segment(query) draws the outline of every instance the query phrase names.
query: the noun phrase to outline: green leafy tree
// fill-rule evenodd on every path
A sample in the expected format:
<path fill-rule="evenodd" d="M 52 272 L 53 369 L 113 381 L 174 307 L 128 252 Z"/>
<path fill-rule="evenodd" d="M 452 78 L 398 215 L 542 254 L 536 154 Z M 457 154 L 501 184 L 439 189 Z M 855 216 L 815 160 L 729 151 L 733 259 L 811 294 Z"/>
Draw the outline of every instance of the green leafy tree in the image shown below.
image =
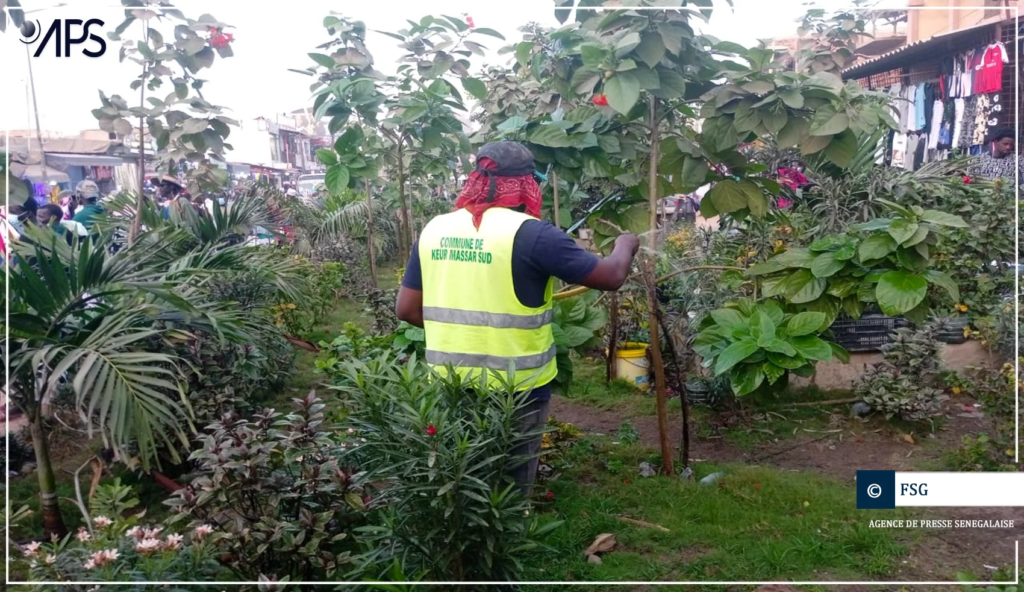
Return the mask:
<path fill-rule="evenodd" d="M 108 96 L 100 91 L 101 107 L 92 111 L 102 130 L 128 137 L 137 131 L 139 139 L 139 180 L 137 209 L 141 209 L 146 155 L 145 148 L 147 134 L 156 140 L 157 152 L 153 157 L 157 170 L 185 172 L 191 192 L 220 189 L 228 182 L 227 170 L 216 165 L 223 160 L 224 150 L 232 148 L 225 141 L 230 133 L 230 126 L 238 123 L 222 114 L 224 109 L 206 101 L 201 92 L 205 81 L 197 76 L 204 69 L 212 66 L 218 55 L 223 59 L 232 56 L 231 35 L 224 32 L 229 26 L 206 13 L 195 20 L 186 17 L 179 11 L 152 0 L 122 0 L 126 19 L 107 35 L 111 40 L 123 42 L 118 54 L 121 61 L 129 60 L 141 66 L 141 72 L 130 87 L 139 91 L 138 106 L 129 106 L 128 100 L 118 95 Z M 136 39 L 126 39 L 122 36 L 137 22 L 142 35 Z M 133 242 L 139 233 L 141 219 L 137 218 L 129 233 L 129 242 Z M 173 23 L 173 30 L 161 29 Z"/>

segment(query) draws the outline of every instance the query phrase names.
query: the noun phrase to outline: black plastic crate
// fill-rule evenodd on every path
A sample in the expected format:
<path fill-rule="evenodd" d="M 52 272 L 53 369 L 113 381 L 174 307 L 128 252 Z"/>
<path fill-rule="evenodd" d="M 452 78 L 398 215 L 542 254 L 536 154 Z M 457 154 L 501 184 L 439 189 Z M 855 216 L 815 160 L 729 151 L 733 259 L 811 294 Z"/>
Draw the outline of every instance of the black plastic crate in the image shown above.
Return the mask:
<path fill-rule="evenodd" d="M 868 352 L 879 351 L 883 345 L 891 342 L 891 335 L 896 329 L 909 326 L 910 322 L 903 317 L 892 317 L 879 314 L 866 314 L 857 320 L 847 317 L 839 317 L 830 328 L 834 342 L 851 352 Z"/>

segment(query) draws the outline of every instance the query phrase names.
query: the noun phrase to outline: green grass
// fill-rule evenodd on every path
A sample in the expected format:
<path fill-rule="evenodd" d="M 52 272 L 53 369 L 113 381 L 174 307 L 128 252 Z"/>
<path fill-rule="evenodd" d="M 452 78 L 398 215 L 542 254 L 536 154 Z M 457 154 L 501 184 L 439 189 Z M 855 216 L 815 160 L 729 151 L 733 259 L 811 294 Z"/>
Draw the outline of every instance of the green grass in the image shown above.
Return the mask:
<path fill-rule="evenodd" d="M 641 461 L 656 459 L 655 451 L 635 446 L 613 446 L 608 439 L 589 439 L 578 442 L 564 457 L 562 476 L 538 487 L 540 500 L 548 489 L 554 493 L 554 502 L 541 501 L 547 514 L 566 521 L 546 542 L 555 548 L 530 565 L 526 579 L 594 581 L 703 580 L 738 581 L 788 579 L 867 579 L 891 573 L 906 549 L 891 531 L 867 528 L 871 517 L 900 518 L 905 513 L 857 511 L 854 488 L 814 474 L 785 472 L 766 467 L 697 464 L 697 479 L 719 470 L 728 474 L 710 488 L 668 477 L 640 478 L 636 468 Z M 588 564 L 581 552 L 599 533 L 615 533 L 619 545 L 598 565 Z M 620 514 L 666 527 L 670 533 L 620 522 Z"/>

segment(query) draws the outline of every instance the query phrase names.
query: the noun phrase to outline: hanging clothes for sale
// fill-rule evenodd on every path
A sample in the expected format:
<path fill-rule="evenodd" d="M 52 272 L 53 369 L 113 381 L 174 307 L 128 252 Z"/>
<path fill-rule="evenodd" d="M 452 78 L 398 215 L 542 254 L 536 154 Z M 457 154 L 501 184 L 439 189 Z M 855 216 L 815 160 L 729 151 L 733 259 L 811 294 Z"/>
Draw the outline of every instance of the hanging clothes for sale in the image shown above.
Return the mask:
<path fill-rule="evenodd" d="M 991 95 L 979 95 L 977 99 L 974 117 L 974 127 L 971 140 L 969 145 L 977 145 L 984 144 L 987 138 L 990 120 L 991 109 L 993 104 Z"/>
<path fill-rule="evenodd" d="M 973 143 L 975 124 L 975 117 L 978 100 L 978 96 L 968 96 L 964 101 L 964 109 L 962 117 L 962 128 L 957 144 L 957 148 L 964 150 L 968 149 Z"/>
<path fill-rule="evenodd" d="M 953 127 L 953 131 L 950 143 L 950 149 L 957 149 L 960 145 L 960 140 L 963 130 L 963 122 L 966 99 L 957 97 L 953 100 L 954 108 Z"/>
<path fill-rule="evenodd" d="M 932 106 L 928 136 L 928 147 L 931 151 L 937 149 L 939 140 L 939 134 L 941 125 L 943 110 L 943 102 L 937 99 L 932 101 Z"/>
<path fill-rule="evenodd" d="M 985 49 L 982 60 L 982 64 L 975 81 L 975 93 L 993 93 L 998 92 L 1002 89 L 1003 67 L 1009 60 L 1005 46 L 998 42 L 988 45 Z"/>
<path fill-rule="evenodd" d="M 927 86 L 923 82 L 916 85 L 914 100 L 914 112 L 913 125 L 910 129 L 914 131 L 924 130 L 926 127 L 927 119 L 926 110 L 927 100 L 925 90 Z"/>

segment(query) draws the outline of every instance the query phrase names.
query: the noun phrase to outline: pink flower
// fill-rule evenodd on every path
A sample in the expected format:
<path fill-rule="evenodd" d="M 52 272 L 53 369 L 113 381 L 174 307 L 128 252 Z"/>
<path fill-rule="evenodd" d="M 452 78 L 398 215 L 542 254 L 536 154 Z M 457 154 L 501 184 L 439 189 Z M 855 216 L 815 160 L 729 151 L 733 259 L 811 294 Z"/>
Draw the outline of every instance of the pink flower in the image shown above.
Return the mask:
<path fill-rule="evenodd" d="M 469 16 L 466 16 L 466 21 L 470 28 L 475 28 L 475 24 L 473 18 Z"/>
<path fill-rule="evenodd" d="M 146 538 L 136 543 L 135 550 L 141 554 L 147 554 L 154 553 L 160 550 L 163 545 L 159 539 L 151 538 Z"/>
<path fill-rule="evenodd" d="M 92 520 L 96 526 L 100 528 L 105 528 L 111 525 L 113 522 L 110 518 L 100 515 L 102 516 L 97 516 Z"/>
<path fill-rule="evenodd" d="M 193 532 L 193 535 L 196 540 L 201 540 L 212 533 L 213 529 L 210 525 L 203 524 L 196 527 Z"/>
<path fill-rule="evenodd" d="M 77 540 L 83 542 L 90 541 L 91 537 L 90 533 L 84 527 L 80 527 L 76 535 Z"/>
<path fill-rule="evenodd" d="M 183 535 L 177 534 L 167 535 L 163 546 L 164 550 L 176 550 L 180 548 L 183 540 Z"/>
<path fill-rule="evenodd" d="M 99 551 L 92 554 L 89 561 L 86 565 L 86 569 L 93 569 L 88 566 L 90 562 L 95 567 L 101 567 L 107 564 L 113 563 L 119 556 L 119 551 L 115 549 L 108 549 Z"/>
<path fill-rule="evenodd" d="M 53 565 L 55 564 L 57 559 L 55 554 L 47 554 L 45 557 L 44 562 L 48 565 Z"/>
<path fill-rule="evenodd" d="M 94 560 L 90 559 L 83 565 L 84 569 L 89 570 L 93 570 L 96 566 L 96 564 Z"/>
<path fill-rule="evenodd" d="M 134 526 L 125 532 L 126 536 L 134 538 L 140 540 L 145 537 L 145 530 L 137 526 Z"/>

